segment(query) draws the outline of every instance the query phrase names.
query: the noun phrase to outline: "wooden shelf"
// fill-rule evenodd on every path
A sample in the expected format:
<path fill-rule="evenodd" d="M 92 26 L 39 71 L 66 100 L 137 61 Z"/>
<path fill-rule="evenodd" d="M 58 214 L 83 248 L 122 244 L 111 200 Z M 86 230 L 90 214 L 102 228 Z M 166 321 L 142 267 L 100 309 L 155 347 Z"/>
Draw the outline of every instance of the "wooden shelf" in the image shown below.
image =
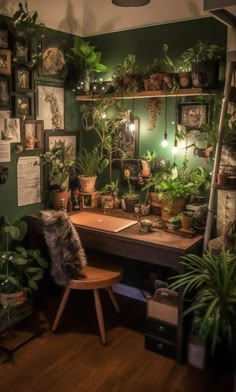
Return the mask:
<path fill-rule="evenodd" d="M 111 97 L 115 99 L 135 99 L 160 97 L 166 97 L 185 96 L 206 95 L 215 94 L 217 90 L 208 90 L 201 88 L 191 88 L 189 89 L 180 89 L 174 92 L 170 92 L 162 90 L 152 91 L 146 91 L 138 92 L 133 95 L 127 96 L 119 96 L 111 94 L 107 94 L 101 95 L 97 94 L 91 95 L 80 95 L 76 96 L 76 100 L 79 101 L 89 101 L 94 100 L 101 99 L 107 96 Z"/>
<path fill-rule="evenodd" d="M 218 190 L 229 191 L 235 191 L 236 189 L 236 184 L 230 185 L 229 184 L 225 185 L 220 185 L 216 183 L 214 184 L 214 188 Z"/>

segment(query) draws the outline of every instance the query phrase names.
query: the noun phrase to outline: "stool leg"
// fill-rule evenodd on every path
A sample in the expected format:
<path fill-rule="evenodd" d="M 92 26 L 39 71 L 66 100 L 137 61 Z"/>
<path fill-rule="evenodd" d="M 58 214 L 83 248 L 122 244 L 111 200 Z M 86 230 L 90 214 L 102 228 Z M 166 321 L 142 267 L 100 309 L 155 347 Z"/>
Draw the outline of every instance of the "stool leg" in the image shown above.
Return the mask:
<path fill-rule="evenodd" d="M 120 313 L 120 309 L 116 299 L 112 290 L 111 287 L 110 287 L 106 288 L 106 289 L 111 300 L 117 313 Z"/>
<path fill-rule="evenodd" d="M 71 291 L 71 288 L 68 286 L 65 291 L 60 304 L 55 318 L 53 324 L 51 331 L 54 332 L 57 328 L 62 315 L 67 302 Z"/>
<path fill-rule="evenodd" d="M 94 294 L 95 305 L 97 317 L 99 328 L 101 339 L 103 344 L 105 344 L 107 343 L 106 334 L 104 326 L 104 322 L 102 308 L 101 304 L 99 290 L 97 289 L 95 289 L 93 290 Z"/>

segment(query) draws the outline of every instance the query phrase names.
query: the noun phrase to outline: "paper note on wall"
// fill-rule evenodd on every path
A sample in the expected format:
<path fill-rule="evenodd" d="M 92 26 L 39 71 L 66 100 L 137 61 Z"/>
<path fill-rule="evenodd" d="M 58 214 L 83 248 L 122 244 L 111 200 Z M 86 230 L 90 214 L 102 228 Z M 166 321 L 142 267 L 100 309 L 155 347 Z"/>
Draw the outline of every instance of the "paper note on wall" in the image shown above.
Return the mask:
<path fill-rule="evenodd" d="M 35 156 L 31 156 L 29 157 L 21 157 L 18 159 L 17 170 L 17 180 L 18 202 L 18 206 L 22 206 L 41 202 L 40 176 L 40 172 L 39 157 Z"/>
<path fill-rule="evenodd" d="M 0 162 L 9 162 L 11 161 L 11 157 L 10 142 L 8 141 L 4 141 L 0 140 Z"/>

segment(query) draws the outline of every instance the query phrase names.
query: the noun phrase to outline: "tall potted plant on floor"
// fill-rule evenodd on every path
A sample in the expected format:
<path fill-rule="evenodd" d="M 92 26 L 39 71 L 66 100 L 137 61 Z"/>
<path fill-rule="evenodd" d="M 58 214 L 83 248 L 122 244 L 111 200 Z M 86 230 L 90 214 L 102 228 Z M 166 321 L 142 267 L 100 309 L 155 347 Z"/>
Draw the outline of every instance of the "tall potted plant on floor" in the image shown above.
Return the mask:
<path fill-rule="evenodd" d="M 172 290 L 182 289 L 184 297 L 191 293 L 191 304 L 185 312 L 185 316 L 189 314 L 193 315 L 192 329 L 194 334 L 201 338 L 205 344 L 208 352 L 214 364 L 221 364 L 219 370 L 229 361 L 235 361 L 236 327 L 236 256 L 223 249 L 218 255 L 212 255 L 207 252 L 201 256 L 190 254 L 182 257 L 182 264 L 184 268 L 184 273 L 172 278 L 174 281 L 169 285 Z"/>

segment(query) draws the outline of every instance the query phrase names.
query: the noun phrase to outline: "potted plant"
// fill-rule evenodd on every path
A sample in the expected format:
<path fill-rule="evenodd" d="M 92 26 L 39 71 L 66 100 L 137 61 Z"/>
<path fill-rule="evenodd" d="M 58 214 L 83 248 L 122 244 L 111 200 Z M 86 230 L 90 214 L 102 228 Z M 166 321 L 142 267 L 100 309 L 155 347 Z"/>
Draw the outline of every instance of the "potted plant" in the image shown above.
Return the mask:
<path fill-rule="evenodd" d="M 225 48 L 219 47 L 218 45 L 212 44 L 198 40 L 194 46 L 190 48 L 183 52 L 181 58 L 183 62 L 187 67 L 191 68 L 192 76 L 192 81 L 193 87 L 203 87 L 214 88 L 218 86 L 219 65 L 220 61 L 225 57 Z"/>
<path fill-rule="evenodd" d="M 82 152 L 77 158 L 75 164 L 75 169 L 79 172 L 80 190 L 86 193 L 95 192 L 95 186 L 97 174 L 101 174 L 108 165 L 109 162 L 107 158 L 100 158 L 100 156 L 97 147 L 95 147 L 90 151 L 86 150 L 88 149 L 83 148 Z"/>
<path fill-rule="evenodd" d="M 37 24 L 36 22 L 38 17 L 38 15 L 37 11 L 29 11 L 27 1 L 26 2 L 25 0 L 24 5 L 20 1 L 18 4 L 18 8 L 13 14 L 11 23 L 13 24 L 13 29 L 10 24 L 10 26 L 11 30 L 15 31 L 16 35 L 21 36 L 28 36 L 32 39 L 32 34 L 42 34 L 44 30 L 44 24 L 42 23 Z"/>
<path fill-rule="evenodd" d="M 27 231 L 27 225 L 24 221 L 16 219 L 9 220 L 2 217 L 0 223 L 0 304 L 8 310 L 3 314 L 7 316 L 8 320 L 4 318 L 3 322 L 6 327 L 13 321 L 8 317 L 12 315 L 17 319 L 17 310 L 14 308 L 25 303 L 29 293 L 33 290 L 37 290 L 38 286 L 38 281 L 42 279 L 46 268 L 48 267 L 46 260 L 42 257 L 39 250 L 26 249 L 21 244 Z"/>
<path fill-rule="evenodd" d="M 139 201 L 140 197 L 136 192 L 134 192 L 133 188 L 130 182 L 130 171 L 127 169 L 125 169 L 124 174 L 128 184 L 128 192 L 124 194 L 123 194 L 122 198 L 124 202 L 124 209 L 128 212 L 134 212 L 134 208 L 135 204 Z"/>
<path fill-rule="evenodd" d="M 117 65 L 114 69 L 115 88 L 117 93 L 120 94 L 124 92 L 131 94 L 139 90 L 140 76 L 140 72 L 136 59 L 136 55 L 134 54 L 128 54 L 121 63 Z"/>
<path fill-rule="evenodd" d="M 201 338 L 205 344 L 208 351 L 213 358 L 220 360 L 222 368 L 228 358 L 235 359 L 236 327 L 236 299 L 235 295 L 236 279 L 236 256 L 231 254 L 224 249 L 217 255 L 212 255 L 206 252 L 201 256 L 190 254 L 182 257 L 183 261 L 181 262 L 184 268 L 184 273 L 173 278 L 174 282 L 169 285 L 170 289 L 174 290 L 179 289 L 183 289 L 183 295 L 191 294 L 191 303 L 184 315 L 193 314 L 192 330 L 194 334 Z"/>
<path fill-rule="evenodd" d="M 41 163 L 47 166 L 48 170 L 48 177 L 49 189 L 51 192 L 53 205 L 55 209 L 60 209 L 61 200 L 64 199 L 65 201 L 65 208 L 67 207 L 67 203 L 70 196 L 71 191 L 69 189 L 69 181 L 70 175 L 75 164 L 74 160 L 70 159 L 69 154 L 68 148 L 63 145 L 59 147 L 55 146 L 51 150 L 44 153 L 40 155 Z"/>
<path fill-rule="evenodd" d="M 79 37 L 74 37 L 74 45 L 69 51 L 66 56 L 67 60 L 71 64 L 75 67 L 77 72 L 83 74 L 83 92 L 89 95 L 90 89 L 90 82 L 91 76 L 93 72 L 99 73 L 107 71 L 107 67 L 101 63 L 101 52 L 95 51 L 95 47 L 89 44 L 89 42 Z"/>
<path fill-rule="evenodd" d="M 108 184 L 107 184 L 100 190 L 101 196 L 101 203 L 103 207 L 105 205 L 103 204 L 108 204 L 110 208 L 116 207 L 114 208 L 119 208 L 120 202 L 119 198 L 118 200 L 119 184 L 119 180 L 117 179 L 116 181 L 112 181 Z"/>
<path fill-rule="evenodd" d="M 181 213 L 180 214 L 180 218 L 181 226 L 182 230 L 189 231 L 191 231 L 193 222 L 193 212 L 189 211 L 185 211 Z"/>

